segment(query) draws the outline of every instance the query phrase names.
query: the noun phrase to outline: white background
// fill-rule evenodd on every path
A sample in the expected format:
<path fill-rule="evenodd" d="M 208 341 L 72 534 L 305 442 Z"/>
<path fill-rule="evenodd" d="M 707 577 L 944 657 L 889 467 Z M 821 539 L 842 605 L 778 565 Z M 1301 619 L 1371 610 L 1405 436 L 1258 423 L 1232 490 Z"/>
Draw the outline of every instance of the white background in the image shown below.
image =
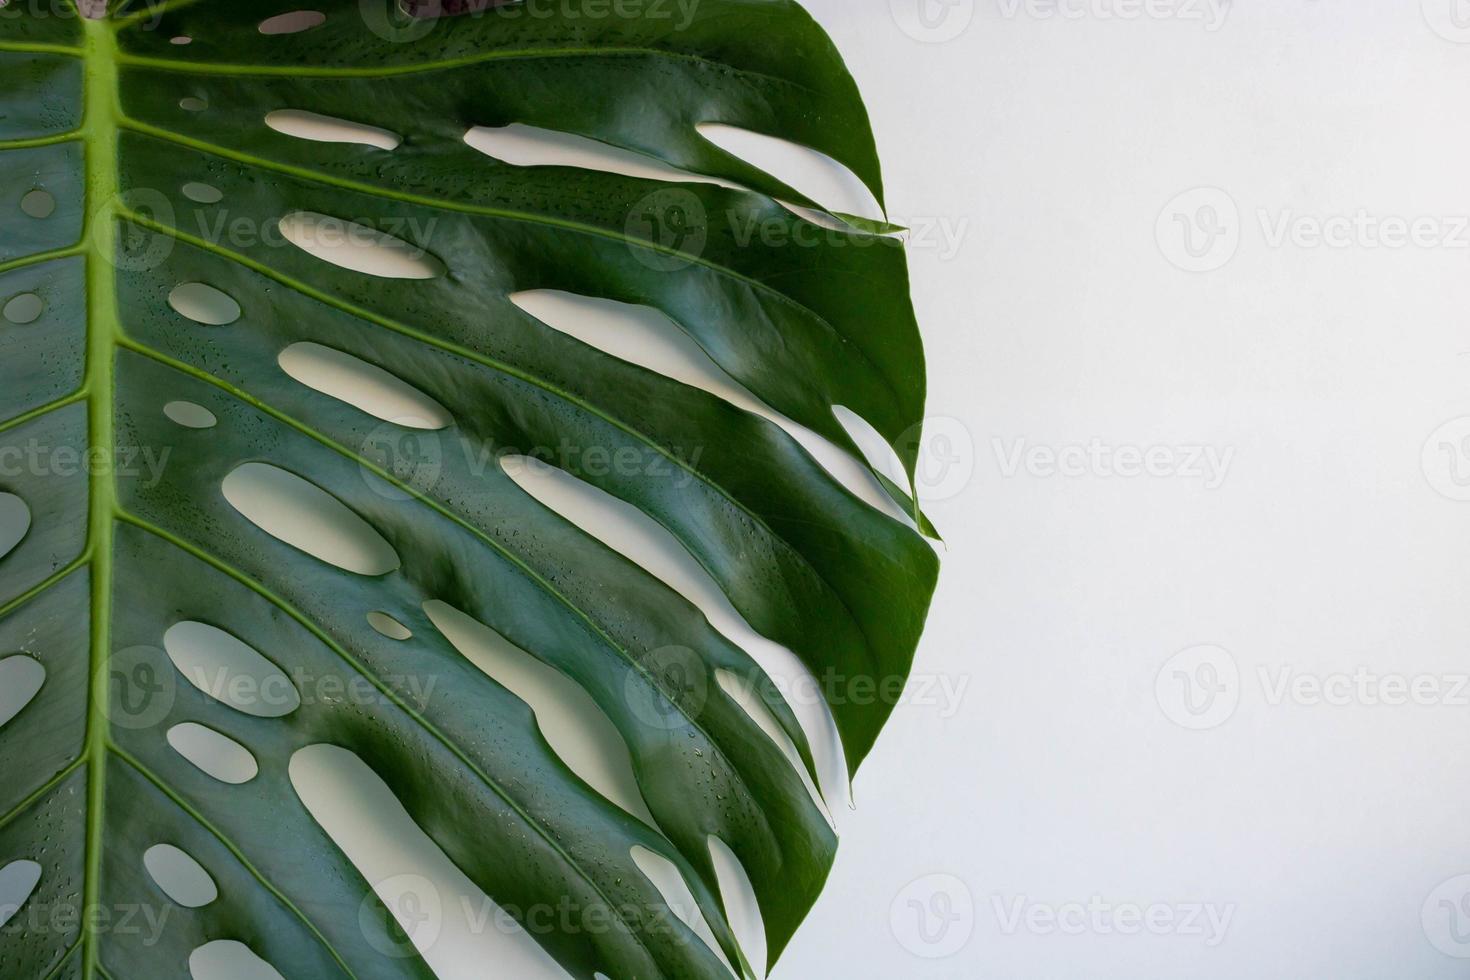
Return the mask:
<path fill-rule="evenodd" d="M 1466 429 L 1432 433 L 1470 411 L 1470 194 L 1463 106 L 1470 79 L 1470 12 L 1446 1 L 1240 4 L 1218 16 L 1207 4 L 1160 4 L 1132 20 L 1105 16 L 1128 5 L 1074 3 L 1067 18 L 1047 6 L 959 0 L 930 36 L 968 28 L 945 43 L 921 43 L 894 25 L 916 0 L 808 0 L 846 55 L 872 107 L 896 221 L 966 226 L 959 253 L 916 247 L 910 261 L 931 364 L 931 414 L 959 419 L 973 440 L 974 477 L 961 494 L 928 507 L 949 542 L 947 565 L 917 669 L 973 679 L 958 716 L 903 708 L 862 774 L 831 889 L 775 975 L 785 978 L 1464 977 L 1470 951 L 1457 876 L 1470 871 L 1465 750 L 1470 709 L 1456 679 L 1470 670 L 1465 538 L 1470 504 L 1454 500 Z M 1089 465 L 1079 477 L 1005 465 L 1016 444 L 1059 449 L 1096 440 L 1107 447 L 1211 447 L 1234 458 L 1218 489 L 1186 475 L 1121 478 Z M 1117 921 L 1087 922 L 1078 935 L 1010 923 L 1016 900 L 1054 910 L 1092 901 L 1143 906 L 1234 908 L 1226 937 L 1126 934 Z M 1219 188 L 1238 210 L 1236 254 L 1216 270 L 1192 273 L 1169 202 L 1195 187 Z M 1438 684 L 1438 705 L 1395 705 L 1391 683 L 1324 705 L 1275 691 L 1283 671 L 1325 679 L 1360 669 Z M 1180 727 L 1180 679 L 1200 666 L 1170 657 L 1208 643 L 1225 689 L 1203 732 Z M 945 890 L 957 917 L 935 947 L 914 938 L 911 880 L 950 874 L 916 886 L 922 902 Z M 1277 236 L 1282 218 L 1317 220 L 1370 217 L 1335 248 Z M 1422 246 L 1385 247 L 1372 222 L 1424 217 Z M 1217 194 L 1183 202 L 1199 246 Z"/>

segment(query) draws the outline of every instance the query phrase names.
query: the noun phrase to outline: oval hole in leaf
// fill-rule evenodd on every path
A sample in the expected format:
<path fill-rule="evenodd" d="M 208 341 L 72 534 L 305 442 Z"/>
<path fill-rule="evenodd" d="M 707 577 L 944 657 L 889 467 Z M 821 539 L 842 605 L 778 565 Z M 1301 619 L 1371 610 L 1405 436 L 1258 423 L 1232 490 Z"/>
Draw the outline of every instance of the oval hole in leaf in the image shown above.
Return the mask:
<path fill-rule="evenodd" d="M 664 898 L 665 903 L 710 949 L 729 969 L 729 962 L 707 923 L 704 915 L 677 866 L 667 858 L 641 846 L 635 846 L 630 850 L 634 862 Z M 730 969 L 732 975 L 739 976 L 737 971 Z"/>
<path fill-rule="evenodd" d="M 465 976 L 466 964 L 480 964 L 478 977 L 490 963 L 496 978 L 565 977 L 563 970 L 522 929 L 502 927 L 510 920 L 447 856 L 414 820 L 386 782 L 356 754 L 337 746 L 319 744 L 299 749 L 290 760 L 289 777 L 296 793 L 317 823 L 367 881 L 374 882 L 374 891 L 397 924 L 383 923 L 382 913 L 365 903 L 366 916 L 358 922 L 382 931 L 364 937 L 372 949 L 400 958 L 417 948 L 438 977 Z"/>
<path fill-rule="evenodd" d="M 45 682 L 46 670 L 40 662 L 29 656 L 17 655 L 0 660 L 0 728 L 9 723 L 36 697 Z"/>
<path fill-rule="evenodd" d="M 582 136 L 523 124 L 512 124 L 502 127 L 475 127 L 466 132 L 464 140 L 471 148 L 501 162 L 521 167 L 558 166 L 597 171 L 637 178 L 679 182 L 700 182 L 735 188 L 734 184 L 714 178 L 679 170 L 660 160 Z"/>
<path fill-rule="evenodd" d="M 206 774 L 222 782 L 234 785 L 246 784 L 258 774 L 258 764 L 248 749 L 224 735 L 202 725 L 194 723 L 184 723 L 172 727 L 167 734 L 167 741 L 174 750 Z"/>
<path fill-rule="evenodd" d="M 879 221 L 884 220 L 883 211 L 864 183 L 844 165 L 823 153 L 783 139 L 720 123 L 702 123 L 696 128 L 706 140 L 783 182 L 829 210 L 857 215 Z"/>
<path fill-rule="evenodd" d="M 709 393 L 776 424 L 804 447 L 839 483 L 872 506 L 899 520 L 906 516 L 862 463 L 846 450 L 766 404 L 740 382 L 728 375 L 688 333 L 661 311 L 648 307 L 542 288 L 514 293 L 509 297 L 517 307 L 548 326 L 611 355 Z"/>
<path fill-rule="evenodd" d="M 171 38 L 170 43 L 176 46 L 185 46 L 193 43 L 193 38 L 186 35 L 180 35 Z"/>
<path fill-rule="evenodd" d="M 196 203 L 208 205 L 220 202 L 223 198 L 223 192 L 208 184 L 197 182 L 190 182 L 183 185 L 182 192 L 188 199 Z"/>
<path fill-rule="evenodd" d="M 168 303 L 180 315 L 197 323 L 213 326 L 229 325 L 238 320 L 243 312 L 240 306 L 229 294 L 205 283 L 193 282 L 178 285 L 169 294 Z"/>
<path fill-rule="evenodd" d="M 181 99 L 179 104 L 181 109 L 191 112 L 199 112 L 207 109 L 208 105 L 207 101 L 203 98 L 190 96 Z"/>
<path fill-rule="evenodd" d="M 31 522 L 31 513 L 27 504 L 19 497 L 10 493 L 0 493 L 0 559 L 4 558 L 24 539 L 30 528 Z"/>
<path fill-rule="evenodd" d="M 387 371 L 350 354 L 314 343 L 302 342 L 287 347 L 279 356 L 280 366 L 290 377 L 308 387 L 349 404 L 381 420 L 416 429 L 437 430 L 445 428 L 453 422 L 452 416 L 439 402 Z"/>
<path fill-rule="evenodd" d="M 510 642 L 495 630 L 441 600 L 430 600 L 423 609 L 440 633 L 470 662 L 530 706 L 548 743 L 568 767 L 607 799 L 650 826 L 657 827 L 639 791 L 629 751 L 623 737 L 593 697 L 573 679 Z"/>
<path fill-rule="evenodd" d="M 170 420 L 183 427 L 194 429 L 206 429 L 214 427 L 217 423 L 217 418 L 210 410 L 192 402 L 182 401 L 174 401 L 164 405 L 164 413 Z"/>
<path fill-rule="evenodd" d="M 259 23 L 258 29 L 261 34 L 272 36 L 300 33 L 325 23 L 327 16 L 322 12 L 310 10 L 299 10 L 273 16 Z"/>
<path fill-rule="evenodd" d="M 210 904 L 218 898 L 218 887 L 206 870 L 191 856 L 177 847 L 167 844 L 158 844 L 148 849 L 143 856 L 145 868 L 157 886 L 175 903 L 186 908 L 200 908 Z"/>
<path fill-rule="evenodd" d="M 314 257 L 347 270 L 390 279 L 426 280 L 440 277 L 446 269 L 438 259 L 408 242 L 358 223 L 313 212 L 295 212 L 280 219 L 279 228 L 286 240 Z"/>
<path fill-rule="evenodd" d="M 202 622 L 186 621 L 171 626 L 164 635 L 164 648 L 176 667 L 191 684 L 213 699 L 252 716 L 264 718 L 284 717 L 295 711 L 301 704 L 299 692 L 283 671 L 253 648 L 228 632 Z"/>
<path fill-rule="evenodd" d="M 398 554 L 379 532 L 329 492 L 296 475 L 267 463 L 247 463 L 235 469 L 224 479 L 222 489 L 227 501 L 249 521 L 279 540 L 336 567 L 367 576 L 385 575 L 401 566 Z"/>
<path fill-rule="evenodd" d="M 41 864 L 27 860 L 13 861 L 0 870 L 0 927 L 4 926 L 14 917 L 30 898 L 39 884 L 42 874 Z"/>
<path fill-rule="evenodd" d="M 22 293 L 10 299 L 3 308 L 3 315 L 6 320 L 15 325 L 27 325 L 36 321 L 44 310 L 44 302 L 38 294 L 32 293 Z"/>
<path fill-rule="evenodd" d="M 242 943 L 231 940 L 217 940 L 196 948 L 189 956 L 189 970 L 192 980 L 285 980 L 277 970 Z"/>
<path fill-rule="evenodd" d="M 38 188 L 27 193 L 21 200 L 21 210 L 30 217 L 37 219 L 45 219 L 51 216 L 56 208 L 56 202 L 54 197 L 50 192 Z"/>
<path fill-rule="evenodd" d="M 390 151 L 397 148 L 402 142 L 401 137 L 385 129 L 303 110 L 276 110 L 265 116 L 265 122 L 270 128 L 285 135 L 320 142 L 357 144 Z"/>
<path fill-rule="evenodd" d="M 375 611 L 368 614 L 367 619 L 371 627 L 377 632 L 387 638 L 399 641 L 405 641 L 413 637 L 412 631 L 387 613 Z"/>

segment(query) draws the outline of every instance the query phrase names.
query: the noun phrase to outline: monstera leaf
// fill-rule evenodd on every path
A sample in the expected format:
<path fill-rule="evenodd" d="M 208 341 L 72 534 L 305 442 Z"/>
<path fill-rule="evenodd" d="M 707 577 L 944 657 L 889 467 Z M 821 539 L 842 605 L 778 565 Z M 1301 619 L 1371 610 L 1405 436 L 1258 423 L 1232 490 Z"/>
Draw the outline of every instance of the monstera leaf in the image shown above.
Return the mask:
<path fill-rule="evenodd" d="M 432 977 L 427 964 L 374 914 L 373 887 L 301 803 L 289 774 L 296 753 L 325 744 L 357 754 L 446 856 L 503 909 L 568 908 L 592 928 L 527 929 L 573 977 L 703 978 L 750 970 L 728 924 L 710 847 L 716 837 L 740 860 L 758 900 L 773 961 L 815 902 L 834 860 L 835 835 L 801 772 L 768 731 L 772 717 L 810 770 L 813 759 L 794 712 L 760 668 L 685 597 L 530 495 L 498 461 L 532 454 L 647 515 L 682 544 L 754 630 L 791 650 L 821 679 L 852 769 L 868 754 L 908 673 L 936 578 L 936 554 L 919 532 L 848 491 L 776 423 L 608 354 L 528 314 L 513 297 L 541 289 L 648 308 L 669 319 L 759 401 L 858 456 L 833 407 L 858 414 L 889 442 L 912 479 L 925 391 L 902 249 L 883 225 L 812 213 L 817 203 L 704 138 L 698 125 L 715 122 L 803 144 L 843 163 L 882 200 L 878 161 L 860 96 L 826 35 L 790 0 L 577 0 L 418 14 L 363 0 L 168 0 L 152 5 L 18 1 L 0 10 L 0 581 L 0 687 L 9 706 L 0 737 L 0 893 L 28 895 L 0 934 L 0 977 L 188 978 L 198 950 L 228 940 L 293 979 Z M 592 790 L 553 752 L 529 706 L 455 649 L 425 608 L 435 601 L 463 612 L 582 688 L 624 739 L 652 827 Z M 564 166 L 510 166 L 465 144 L 467 130 L 514 124 L 584 137 L 705 180 L 661 181 Z M 377 550 L 336 562 L 266 522 L 231 486 L 262 471 L 320 513 L 366 525 Z M 288 351 L 328 352 L 411 393 L 443 418 L 382 420 L 347 393 L 304 384 L 286 369 Z M 699 905 L 719 952 L 667 915 L 664 897 L 633 859 L 640 848 L 672 861 Z M 312 249 L 301 233 L 334 223 L 401 257 L 400 270 L 363 270 Z M 182 627 L 234 643 L 225 686 L 183 671 L 169 636 Z M 752 686 L 769 712 L 765 729 L 719 681 L 726 674 Z M 302 121 L 340 120 L 338 142 L 303 138 Z M 155 864 L 168 859 L 193 885 L 164 891 Z M 215 764 L 204 764 L 185 736 L 213 740 Z M 260 678 L 253 702 L 227 692 Z M 125 928 L 121 911 L 158 929 Z"/>

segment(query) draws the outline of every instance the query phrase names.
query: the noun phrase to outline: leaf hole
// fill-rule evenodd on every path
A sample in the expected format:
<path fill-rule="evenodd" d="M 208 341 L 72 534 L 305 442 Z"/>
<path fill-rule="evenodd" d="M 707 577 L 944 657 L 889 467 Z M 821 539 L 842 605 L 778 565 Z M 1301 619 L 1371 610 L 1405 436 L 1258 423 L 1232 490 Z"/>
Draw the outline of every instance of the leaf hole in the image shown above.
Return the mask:
<path fill-rule="evenodd" d="M 700 134 L 716 146 L 767 173 L 831 211 L 848 213 L 879 221 L 884 219 L 883 211 L 865 184 L 844 165 L 823 153 L 787 140 L 720 123 L 701 123 L 697 127 Z"/>
<path fill-rule="evenodd" d="M 242 314 L 241 306 L 228 294 L 208 284 L 197 282 L 179 284 L 169 293 L 168 304 L 180 315 L 195 322 L 210 326 L 224 326 L 236 322 Z"/>
<path fill-rule="evenodd" d="M 21 210 L 31 218 L 43 220 L 51 216 L 56 211 L 56 201 L 53 195 L 48 191 L 39 188 L 31 190 L 21 198 Z"/>
<path fill-rule="evenodd" d="M 223 198 L 223 193 L 211 185 L 200 182 L 190 182 L 182 185 L 182 193 L 190 200 L 199 204 L 208 205 L 220 202 Z"/>
<path fill-rule="evenodd" d="M 223 482 L 223 493 L 228 502 L 251 523 L 281 541 L 338 568 L 366 576 L 380 576 L 396 570 L 401 564 L 398 554 L 381 534 L 340 500 L 316 485 L 279 467 L 264 463 L 245 463 L 230 473 Z"/>
<path fill-rule="evenodd" d="M 300 707 L 301 698 L 294 684 L 277 666 L 253 648 L 228 632 L 202 622 L 186 621 L 171 626 L 164 635 L 164 648 L 177 669 L 192 685 L 211 698 L 246 714 L 263 718 L 279 718 L 290 714 Z"/>
<path fill-rule="evenodd" d="M 337 746 L 318 744 L 299 749 L 290 760 L 289 777 L 296 794 L 318 825 L 371 885 L 382 906 L 364 901 L 357 919 L 365 942 L 380 954 L 401 961 L 419 951 L 435 974 L 446 977 L 464 973 L 465 963 L 494 964 L 497 977 L 547 977 L 564 975 L 554 961 L 460 870 L 417 823 L 387 783 L 355 753 Z"/>
<path fill-rule="evenodd" d="M 325 23 L 327 18 L 324 13 L 312 10 L 299 10 L 276 15 L 266 19 L 259 24 L 258 29 L 261 34 L 270 36 L 287 35 L 300 33 Z"/>
<path fill-rule="evenodd" d="M 285 980 L 278 971 L 244 944 L 234 940 L 217 940 L 196 948 L 189 956 L 189 970 L 192 980 Z"/>
<path fill-rule="evenodd" d="M 676 865 L 666 857 L 642 846 L 634 846 L 630 853 L 637 866 L 664 898 L 665 903 L 674 913 L 725 965 L 732 975 L 741 976 L 731 966 L 687 883 Z"/>
<path fill-rule="evenodd" d="M 241 785 L 254 779 L 259 770 L 257 762 L 249 750 L 232 739 L 212 729 L 196 723 L 183 723 L 170 728 L 166 737 L 169 744 L 177 753 L 209 776 L 221 782 L 233 785 Z"/>
<path fill-rule="evenodd" d="M 724 668 L 716 668 L 716 680 L 722 691 L 736 703 L 778 748 L 796 772 L 800 774 L 815 804 L 823 813 L 829 824 L 836 825 L 819 787 L 815 785 L 798 749 L 788 733 L 783 728 L 767 703 L 753 687 L 751 682 Z"/>
<path fill-rule="evenodd" d="M 302 342 L 287 347 L 279 356 L 279 365 L 293 379 L 325 395 L 345 402 L 378 419 L 415 429 L 442 430 L 452 423 L 452 416 L 439 402 L 387 371 L 350 354 L 314 343 Z"/>
<path fill-rule="evenodd" d="M 398 641 L 406 641 L 413 637 L 412 631 L 390 615 L 380 611 L 375 611 L 368 614 L 367 619 L 371 627 L 378 633 L 387 638 Z"/>
<path fill-rule="evenodd" d="M 42 876 L 42 868 L 39 863 L 28 860 L 19 860 L 6 865 L 0 872 L 0 928 L 4 927 L 20 910 L 29 900 L 36 890 Z"/>
<path fill-rule="evenodd" d="M 737 188 L 729 182 L 680 170 L 660 160 L 582 136 L 518 123 L 500 127 L 475 127 L 466 132 L 463 141 L 473 149 L 503 163 L 524 167 L 554 166 L 596 171 L 636 178 L 676 182 L 702 182 Z"/>
<path fill-rule="evenodd" d="M 8 301 L 0 312 L 6 320 L 15 325 L 28 325 L 38 320 L 44 309 L 44 302 L 38 294 L 27 292 L 13 297 Z"/>
<path fill-rule="evenodd" d="M 833 414 L 857 445 L 871 466 L 886 475 L 900 486 L 907 486 L 908 478 L 899 457 L 885 438 L 867 420 L 844 406 L 833 406 Z"/>
<path fill-rule="evenodd" d="M 265 117 L 266 126 L 284 135 L 319 142 L 357 144 L 389 151 L 396 149 L 402 142 L 401 137 L 391 131 L 361 123 L 302 110 L 275 110 Z"/>
<path fill-rule="evenodd" d="M 19 545 L 29 531 L 31 524 L 31 512 L 29 506 L 19 497 L 13 494 L 0 492 L 0 559 L 4 558 Z"/>
<path fill-rule="evenodd" d="M 11 721 L 38 695 L 46 679 L 46 670 L 40 662 L 29 656 L 17 655 L 0 660 L 0 729 Z"/>
<path fill-rule="evenodd" d="M 313 212 L 295 212 L 279 220 L 279 229 L 286 240 L 314 257 L 347 270 L 389 279 L 426 280 L 441 277 L 445 271 L 443 263 L 424 250 L 401 239 L 358 223 Z"/>
<path fill-rule="evenodd" d="M 180 108 L 189 112 L 198 112 L 203 111 L 208 108 L 208 104 L 206 100 L 200 97 L 191 96 L 182 98 L 179 103 Z"/>
<path fill-rule="evenodd" d="M 194 429 L 208 429 L 217 425 L 217 417 L 208 409 L 195 403 L 186 401 L 172 401 L 165 405 L 163 411 L 170 420 L 183 427 Z"/>
<path fill-rule="evenodd" d="M 186 908 L 203 908 L 218 899 L 218 889 L 212 877 L 193 857 L 179 848 L 168 844 L 158 844 L 148 849 L 143 856 L 144 867 L 156 885 L 176 904 Z"/>
<path fill-rule="evenodd" d="M 767 962 L 767 942 L 763 918 L 755 890 L 742 864 L 731 848 L 719 836 L 709 835 L 708 843 L 727 917 L 739 944 L 753 967 L 764 974 L 763 967 Z"/>
<path fill-rule="evenodd" d="M 171 38 L 170 43 L 175 46 L 186 46 L 193 43 L 193 38 L 190 36 L 182 35 Z"/>
<path fill-rule="evenodd" d="M 773 408 L 722 369 L 705 349 L 672 319 L 655 308 L 555 290 L 538 289 L 514 293 L 509 298 L 518 308 L 551 328 L 575 338 L 603 352 L 701 390 L 779 426 L 817 460 L 832 477 L 871 506 L 899 519 L 904 515 L 871 473 L 847 450 Z"/>
<path fill-rule="evenodd" d="M 514 644 L 492 628 L 438 599 L 424 604 L 424 612 L 449 643 L 478 668 L 530 706 L 548 743 L 568 767 L 608 800 L 651 826 L 657 827 L 639 790 L 630 754 L 622 735 L 594 698 L 575 680 Z"/>

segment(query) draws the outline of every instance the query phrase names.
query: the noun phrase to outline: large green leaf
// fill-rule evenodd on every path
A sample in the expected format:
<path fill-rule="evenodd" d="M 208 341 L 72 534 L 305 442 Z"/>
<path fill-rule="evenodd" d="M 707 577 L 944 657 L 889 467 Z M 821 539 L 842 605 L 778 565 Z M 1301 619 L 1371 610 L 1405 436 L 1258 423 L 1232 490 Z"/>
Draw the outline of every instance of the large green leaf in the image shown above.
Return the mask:
<path fill-rule="evenodd" d="M 845 164 L 882 200 L 869 124 L 853 82 L 821 29 L 789 0 L 701 0 L 697 5 L 564 0 L 424 21 L 389 15 L 386 3 L 323 0 L 324 22 L 298 34 L 264 35 L 265 19 L 295 10 L 286 0 L 175 0 L 82 20 L 67 7 L 20 3 L 0 10 L 0 514 L 28 513 L 28 530 L 13 548 L 0 536 L 0 679 L 46 671 L 37 695 L 0 730 L 0 884 L 34 872 L 40 883 L 0 937 L 0 976 L 120 979 L 188 977 L 191 951 L 214 940 L 238 940 L 289 977 L 430 977 L 423 962 L 360 911 L 371 887 L 297 798 L 287 767 L 299 750 L 322 743 L 358 754 L 391 788 L 417 823 L 471 880 L 505 908 L 570 907 L 602 927 L 536 932 L 550 954 L 580 979 L 721 976 L 718 956 L 665 911 L 632 855 L 636 847 L 666 856 L 684 876 L 728 960 L 741 965 L 707 843 L 718 836 L 746 869 L 761 907 L 773 961 L 815 901 L 831 867 L 836 837 L 797 769 L 716 678 L 723 671 L 753 683 L 809 768 L 813 758 L 794 713 L 747 654 L 680 594 L 536 500 L 497 465 L 474 465 L 499 453 L 575 446 L 625 462 L 594 466 L 592 452 L 553 453 L 553 463 L 666 527 L 761 635 L 790 648 L 826 685 L 846 755 L 854 771 L 890 714 L 906 678 L 937 575 L 933 548 L 913 529 L 866 504 L 825 471 L 782 428 L 701 391 L 626 363 L 532 318 L 509 298 L 522 291 L 551 289 L 660 310 L 757 399 L 857 454 L 832 409 L 842 405 L 869 421 L 912 474 L 924 396 L 921 354 L 901 247 L 856 222 L 848 231 L 796 237 L 813 227 L 777 201 L 815 203 L 705 139 L 697 123 L 723 123 L 807 145 Z M 532 710 L 449 644 L 424 610 L 441 599 L 582 686 L 626 741 L 641 793 L 657 827 L 630 816 L 580 780 L 547 745 Z M 266 463 L 309 481 L 368 523 L 397 552 L 391 570 L 347 571 L 269 534 L 244 517 L 222 489 L 246 464 Z M 437 401 L 453 419 L 444 431 L 418 437 L 457 451 L 414 456 L 414 434 L 293 379 L 278 361 L 299 342 L 344 351 L 375 365 Z M 264 718 L 188 682 L 165 650 L 164 633 L 180 622 L 208 623 L 262 654 L 294 680 L 293 702 Z M 470 127 L 516 124 L 566 131 L 722 181 L 668 184 L 564 166 L 507 166 L 463 140 Z M 431 279 L 385 278 L 339 267 L 283 242 L 281 218 L 304 212 L 386 230 L 443 263 Z M 237 786 L 212 778 L 170 746 L 175 727 L 201 724 L 246 747 L 259 774 Z M 267 126 L 266 116 L 284 109 L 370 123 L 401 136 L 395 149 L 297 139 Z M 145 869 L 144 853 L 169 843 L 202 865 L 219 895 L 199 909 L 177 909 Z M 207 326 L 179 314 L 173 290 L 201 282 L 229 294 L 241 314 Z M 37 910 L 142 910 L 164 923 L 156 938 L 102 917 L 29 915 Z M 381 611 L 413 633 L 398 641 L 367 626 Z"/>

